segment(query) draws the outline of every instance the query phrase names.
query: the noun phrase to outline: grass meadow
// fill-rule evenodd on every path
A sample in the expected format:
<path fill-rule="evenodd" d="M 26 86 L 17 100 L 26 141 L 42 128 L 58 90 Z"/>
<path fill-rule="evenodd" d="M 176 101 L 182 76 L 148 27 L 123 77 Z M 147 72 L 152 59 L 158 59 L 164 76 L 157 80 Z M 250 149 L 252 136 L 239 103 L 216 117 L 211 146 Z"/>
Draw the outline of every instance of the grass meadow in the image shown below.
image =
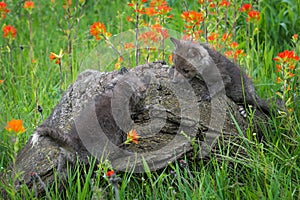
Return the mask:
<path fill-rule="evenodd" d="M 234 61 L 250 76 L 260 97 L 280 100 L 282 109 L 278 116 L 269 119 L 270 127 L 264 130 L 264 142 L 257 141 L 250 126 L 245 135 L 243 145 L 249 155 L 246 159 L 229 157 L 226 150 L 219 152 L 224 159 L 221 163 L 213 156 L 209 161 L 197 162 L 189 162 L 185 168 L 178 163 L 170 164 L 170 169 L 156 172 L 140 174 L 124 173 L 115 175 L 120 178 L 118 185 L 118 196 L 114 192 L 114 187 L 106 173 L 110 169 L 108 163 L 101 163 L 94 175 L 88 169 L 82 176 L 82 169 L 78 166 L 70 171 L 64 194 L 60 194 L 55 183 L 49 187 L 44 199 L 300 199 L 300 127 L 299 88 L 300 22 L 300 0 L 232 0 L 226 1 L 222 0 L 212 1 L 170 0 L 166 1 L 152 0 L 113 1 L 105 0 L 43 0 L 25 1 L 8 0 L 0 2 L 1 24 L 0 51 L 0 172 L 5 173 L 14 161 L 17 153 L 25 144 L 34 130 L 51 112 L 60 99 L 63 93 L 83 69 L 82 63 L 94 48 L 108 49 L 114 56 L 109 64 L 90 67 L 103 71 L 119 70 L 121 66 L 133 67 L 139 64 L 163 59 L 172 66 L 171 55 L 172 46 L 169 39 L 173 32 L 180 33 L 183 38 L 208 43 Z M 8 191 L 11 199 L 35 199 L 34 192 L 24 186 L 20 191 L 16 191 L 10 178 L 9 184 L 0 184 L 0 188 Z M 137 40 L 141 46 L 139 59 L 136 58 Z M 159 44 L 161 49 L 149 48 L 153 43 Z M 39 105 L 42 109 L 43 118 L 38 110 Z M 137 31 L 147 28 L 145 32 L 140 31 L 137 36 Z M 118 39 L 117 43 L 111 42 Z"/>

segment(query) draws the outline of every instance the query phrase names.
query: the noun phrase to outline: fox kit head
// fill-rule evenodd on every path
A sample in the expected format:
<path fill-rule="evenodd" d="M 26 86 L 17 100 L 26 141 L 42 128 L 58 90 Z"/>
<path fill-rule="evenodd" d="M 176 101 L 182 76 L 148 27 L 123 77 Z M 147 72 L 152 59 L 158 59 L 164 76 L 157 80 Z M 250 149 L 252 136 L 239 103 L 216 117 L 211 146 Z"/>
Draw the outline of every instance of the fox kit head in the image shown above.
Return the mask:
<path fill-rule="evenodd" d="M 173 62 L 175 66 L 175 68 L 177 72 L 174 73 L 174 82 L 178 82 L 179 79 L 184 77 L 188 79 L 191 79 L 197 75 L 201 74 L 205 68 L 205 67 L 209 65 L 211 61 L 211 58 L 209 54 L 205 48 L 199 44 L 198 43 L 194 43 L 191 41 L 178 40 L 172 37 L 170 38 L 175 47 L 175 49 L 173 53 Z"/>

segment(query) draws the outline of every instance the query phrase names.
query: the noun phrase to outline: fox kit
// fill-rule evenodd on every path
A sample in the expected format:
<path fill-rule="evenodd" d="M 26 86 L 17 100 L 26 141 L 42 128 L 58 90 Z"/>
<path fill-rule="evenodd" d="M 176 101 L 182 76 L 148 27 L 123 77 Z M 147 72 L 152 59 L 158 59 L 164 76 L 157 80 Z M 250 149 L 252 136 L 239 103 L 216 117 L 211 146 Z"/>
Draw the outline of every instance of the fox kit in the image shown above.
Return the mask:
<path fill-rule="evenodd" d="M 206 44 L 194 43 L 191 41 L 178 40 L 174 38 L 170 38 L 175 47 L 173 54 L 173 61 L 175 69 L 173 82 L 177 82 L 184 77 L 189 80 L 196 77 L 205 81 L 208 86 L 213 85 L 215 82 L 222 81 L 225 87 L 226 96 L 227 96 L 237 103 L 246 103 L 257 107 L 262 110 L 266 114 L 270 114 L 270 110 L 266 102 L 258 97 L 255 91 L 255 89 L 251 81 L 241 69 L 223 55 L 211 48 Z M 210 91 L 211 97 L 218 92 Z"/>

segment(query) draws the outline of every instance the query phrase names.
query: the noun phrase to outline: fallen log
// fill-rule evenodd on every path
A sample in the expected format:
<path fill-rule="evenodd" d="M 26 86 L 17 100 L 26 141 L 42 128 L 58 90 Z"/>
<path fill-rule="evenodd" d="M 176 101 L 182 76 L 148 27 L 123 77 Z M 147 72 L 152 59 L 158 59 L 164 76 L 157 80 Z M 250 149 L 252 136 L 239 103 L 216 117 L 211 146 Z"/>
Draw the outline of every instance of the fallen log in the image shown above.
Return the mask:
<path fill-rule="evenodd" d="M 198 159 L 207 158 L 211 153 L 215 152 L 218 140 L 226 138 L 239 139 L 236 123 L 244 133 L 250 123 L 239 113 L 240 106 L 227 97 L 224 92 L 212 98 L 207 97 L 208 92 L 205 83 L 197 79 L 179 83 L 172 83 L 173 69 L 159 62 L 138 66 L 124 73 L 116 71 L 110 72 L 103 72 L 88 70 L 81 73 L 76 80 L 67 90 L 62 97 L 59 103 L 53 110 L 51 114 L 34 132 L 26 144 L 17 155 L 15 166 L 15 170 L 22 173 L 15 185 L 18 189 L 24 183 L 30 188 L 35 185 L 38 194 L 44 193 L 44 184 L 51 184 L 54 180 L 54 171 L 63 174 L 67 173 L 66 163 L 73 164 L 77 158 L 83 166 L 88 164 L 88 157 L 96 157 L 100 163 L 102 158 L 108 158 L 114 168 L 120 171 L 132 170 L 137 173 L 144 172 L 144 162 L 148 164 L 150 170 L 156 170 L 166 167 L 168 163 L 187 155 L 191 159 L 195 157 Z M 131 130 L 136 130 L 140 137 L 137 143 L 124 144 L 127 134 Z M 265 122 L 265 115 L 256 109 L 254 123 L 257 133 L 260 133 L 258 128 L 260 121 Z M 197 156 L 191 154 L 193 150 L 192 141 L 196 141 L 200 148 Z M 42 179 L 38 183 L 34 181 L 33 175 Z"/>

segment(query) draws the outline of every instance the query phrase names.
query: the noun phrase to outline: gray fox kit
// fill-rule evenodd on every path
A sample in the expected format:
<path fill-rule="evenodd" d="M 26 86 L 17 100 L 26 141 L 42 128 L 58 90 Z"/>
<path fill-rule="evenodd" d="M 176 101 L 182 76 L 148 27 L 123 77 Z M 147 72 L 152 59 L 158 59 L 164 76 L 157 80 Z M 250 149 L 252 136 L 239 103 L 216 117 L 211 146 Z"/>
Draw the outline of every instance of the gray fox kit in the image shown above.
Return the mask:
<path fill-rule="evenodd" d="M 266 114 L 270 115 L 270 109 L 266 102 L 258 97 L 252 82 L 241 69 L 223 55 L 210 47 L 206 44 L 202 43 L 195 43 L 191 41 L 179 40 L 174 38 L 170 38 L 175 47 L 173 54 L 173 61 L 175 69 L 173 82 L 177 82 L 184 77 L 190 80 L 195 77 L 205 81 L 208 86 L 213 85 L 214 83 L 222 81 L 225 88 L 226 96 L 230 98 L 236 103 L 252 105 L 259 108 Z M 210 91 L 210 97 L 212 97 L 219 91 Z"/>

